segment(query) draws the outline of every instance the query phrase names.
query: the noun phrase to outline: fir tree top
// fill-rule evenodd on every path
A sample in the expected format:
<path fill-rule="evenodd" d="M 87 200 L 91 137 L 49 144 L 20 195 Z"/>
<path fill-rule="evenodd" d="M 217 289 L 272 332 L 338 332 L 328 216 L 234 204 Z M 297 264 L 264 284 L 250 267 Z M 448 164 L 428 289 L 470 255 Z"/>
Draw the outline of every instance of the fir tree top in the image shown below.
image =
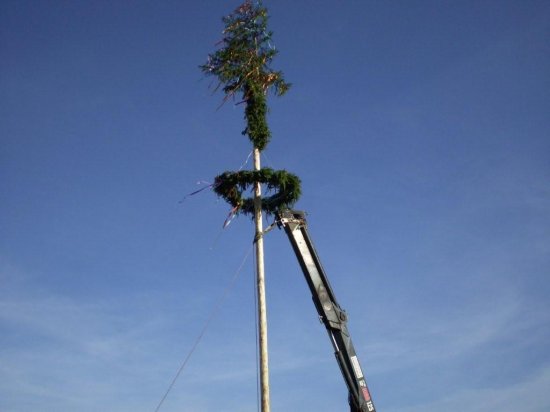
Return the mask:
<path fill-rule="evenodd" d="M 271 89 L 278 96 L 283 95 L 291 85 L 284 81 L 282 72 L 271 69 L 270 64 L 277 52 L 271 44 L 272 33 L 267 30 L 268 15 L 266 9 L 258 2 L 254 4 L 251 0 L 247 0 L 231 14 L 223 18 L 225 26 L 223 39 L 219 43 L 223 47 L 208 56 L 208 62 L 200 67 L 205 74 L 216 76 L 219 82 L 217 89 L 223 85 L 224 102 L 238 94 L 242 94 L 242 103 L 246 104 L 245 113 L 246 127 L 242 134 L 248 136 L 254 147 L 260 151 L 269 143 L 270 133 L 267 123 L 267 94 Z M 213 190 L 233 206 L 230 216 L 237 213 L 254 215 L 256 206 L 253 199 L 242 197 L 243 190 L 256 183 L 264 184 L 269 192 L 275 192 L 271 196 L 263 199 L 261 203 L 262 210 L 269 214 L 291 206 L 298 200 L 301 192 L 299 178 L 284 170 L 277 171 L 267 168 L 257 170 L 232 172 L 228 171 L 216 176 Z"/>
<path fill-rule="evenodd" d="M 270 131 L 266 119 L 268 111 L 266 97 L 269 90 L 274 91 L 277 96 L 283 95 L 289 88 L 291 84 L 285 82 L 282 72 L 271 69 L 270 64 L 277 52 L 271 44 L 272 32 L 267 30 L 268 17 L 266 8 L 259 3 L 254 4 L 251 0 L 247 0 L 231 14 L 223 18 L 225 28 L 223 32 L 224 36 L 220 43 L 224 45 L 216 52 L 209 54 L 207 63 L 199 67 L 207 75 L 212 75 L 217 77 L 219 81 L 217 88 L 223 85 L 224 102 L 240 93 L 242 97 L 242 103 L 246 103 L 245 116 L 247 125 L 242 134 L 247 135 L 255 147 L 262 151 L 270 140 Z"/>

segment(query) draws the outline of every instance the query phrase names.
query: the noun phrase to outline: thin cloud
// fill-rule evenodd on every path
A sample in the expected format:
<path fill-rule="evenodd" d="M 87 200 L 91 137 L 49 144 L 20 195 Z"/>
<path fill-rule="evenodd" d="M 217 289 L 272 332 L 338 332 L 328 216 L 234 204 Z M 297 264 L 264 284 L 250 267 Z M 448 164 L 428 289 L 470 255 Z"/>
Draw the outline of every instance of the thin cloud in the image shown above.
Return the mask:
<path fill-rule="evenodd" d="M 489 411 L 514 412 L 520 409 L 524 412 L 545 412 L 550 410 L 550 400 L 547 395 L 550 384 L 550 366 L 546 365 L 534 374 L 526 379 L 511 385 L 504 385 L 496 388 L 474 389 L 464 390 L 436 401 L 403 408 L 389 410 L 388 412 L 395 412 L 399 411 L 408 412 L 428 412 L 457 411 L 465 408 L 472 412 L 485 412 Z"/>
<path fill-rule="evenodd" d="M 536 304 L 528 303 L 519 298 L 508 298 L 499 303 L 491 302 L 464 309 L 460 314 L 450 317 L 448 313 L 440 313 L 422 314 L 421 322 L 415 313 L 411 313 L 408 321 L 399 323 L 398 327 L 381 329 L 377 334 L 370 335 L 369 340 L 374 342 L 363 347 L 360 352 L 369 354 L 369 371 L 379 373 L 383 373 L 398 369 L 408 368 L 415 365 L 433 362 L 455 361 L 460 358 L 484 350 L 485 345 L 512 340 L 528 345 L 530 340 L 541 338 L 538 332 L 550 319 L 548 311 Z M 384 339 L 375 339 L 382 335 Z"/>

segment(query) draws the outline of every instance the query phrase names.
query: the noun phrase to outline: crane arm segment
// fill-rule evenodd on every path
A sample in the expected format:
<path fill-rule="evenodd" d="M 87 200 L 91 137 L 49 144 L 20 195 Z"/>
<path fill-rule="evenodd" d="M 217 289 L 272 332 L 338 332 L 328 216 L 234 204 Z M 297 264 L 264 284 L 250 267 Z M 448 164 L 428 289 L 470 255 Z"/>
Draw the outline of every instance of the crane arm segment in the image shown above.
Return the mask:
<path fill-rule="evenodd" d="M 319 316 L 326 328 L 335 352 L 335 356 L 349 391 L 349 402 L 351 412 L 376 412 L 374 405 L 369 392 L 363 372 L 358 360 L 347 325 L 347 314 L 339 305 L 309 235 L 304 211 L 285 210 L 278 213 L 278 225 L 284 228 L 299 262 L 312 295 L 313 300 Z"/>

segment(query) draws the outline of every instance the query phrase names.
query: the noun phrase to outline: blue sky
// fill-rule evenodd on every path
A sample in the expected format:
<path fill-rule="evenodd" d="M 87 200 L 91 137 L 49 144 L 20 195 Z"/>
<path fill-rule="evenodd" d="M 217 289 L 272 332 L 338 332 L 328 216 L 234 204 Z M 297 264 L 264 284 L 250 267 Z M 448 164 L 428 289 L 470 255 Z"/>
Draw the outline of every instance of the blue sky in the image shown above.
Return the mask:
<path fill-rule="evenodd" d="M 349 326 L 379 412 L 494 411 L 550 411 L 550 326 L 550 119 L 550 4 L 545 1 L 265 1 L 279 54 L 273 64 L 294 85 L 286 97 L 270 100 L 273 138 L 262 159 L 264 165 L 297 173 L 303 181 L 303 196 L 296 207 L 309 212 L 309 229 L 337 296 L 350 318 Z M 243 165 L 251 146 L 243 136 L 242 106 L 224 105 L 198 69 L 221 36 L 221 18 L 239 3 L 214 0 L 206 2 L 4 1 L 0 9 L 0 190 L 0 410 L 4 412 L 153 411 L 250 247 L 254 227 L 245 216 L 220 230 L 230 207 L 207 191 L 178 203 L 198 182 Z M 272 410 L 347 411 L 346 390 L 323 327 L 319 323 L 300 269 L 283 232 L 273 230 L 266 238 L 266 253 Z M 160 411 L 257 411 L 253 278 L 252 258 L 248 259 L 223 305 Z"/>

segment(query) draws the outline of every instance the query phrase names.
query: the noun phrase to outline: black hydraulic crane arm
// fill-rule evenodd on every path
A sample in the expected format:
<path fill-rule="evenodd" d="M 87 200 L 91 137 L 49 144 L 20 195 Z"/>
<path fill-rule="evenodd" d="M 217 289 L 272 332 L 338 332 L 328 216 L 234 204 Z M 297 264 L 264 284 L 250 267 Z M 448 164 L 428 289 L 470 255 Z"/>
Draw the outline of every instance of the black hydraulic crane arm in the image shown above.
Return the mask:
<path fill-rule="evenodd" d="M 347 327 L 347 314 L 339 305 L 325 273 L 307 230 L 307 225 L 304 212 L 289 210 L 285 210 L 278 213 L 278 225 L 283 227 L 292 245 L 312 294 L 313 300 L 320 318 L 325 326 L 335 351 L 336 358 L 349 391 L 349 402 L 351 412 L 377 412 L 372 400 Z"/>

